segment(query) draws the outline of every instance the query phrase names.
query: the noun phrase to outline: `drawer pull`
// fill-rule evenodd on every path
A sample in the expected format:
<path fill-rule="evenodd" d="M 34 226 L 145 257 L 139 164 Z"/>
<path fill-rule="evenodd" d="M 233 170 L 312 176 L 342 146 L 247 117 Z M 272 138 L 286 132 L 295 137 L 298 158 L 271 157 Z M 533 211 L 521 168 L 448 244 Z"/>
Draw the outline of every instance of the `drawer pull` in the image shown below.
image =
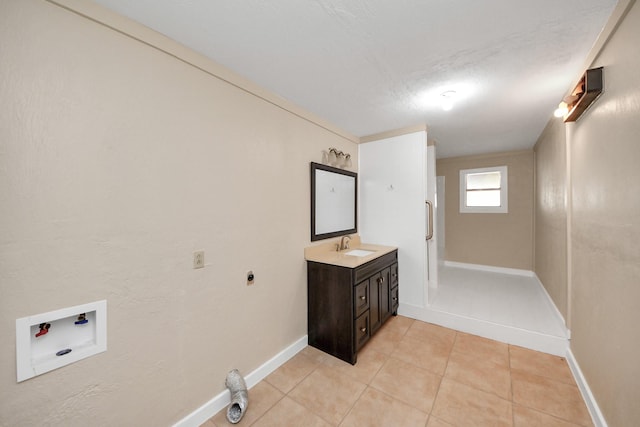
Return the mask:
<path fill-rule="evenodd" d="M 360 296 L 360 298 L 363 302 L 364 301 L 366 300 L 366 296 L 362 295 L 364 296 Z"/>
<path fill-rule="evenodd" d="M 366 327 L 362 327 L 361 329 L 360 327 L 360 331 L 363 333 L 366 333 L 367 330 Z"/>

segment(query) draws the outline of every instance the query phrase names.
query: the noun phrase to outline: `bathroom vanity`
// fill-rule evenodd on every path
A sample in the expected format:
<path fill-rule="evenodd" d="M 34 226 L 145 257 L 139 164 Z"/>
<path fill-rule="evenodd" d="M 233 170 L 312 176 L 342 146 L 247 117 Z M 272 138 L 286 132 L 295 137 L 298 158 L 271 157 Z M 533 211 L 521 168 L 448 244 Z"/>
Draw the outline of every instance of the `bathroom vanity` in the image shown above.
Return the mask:
<path fill-rule="evenodd" d="M 357 235 L 352 240 L 352 249 L 337 251 L 335 243 L 305 248 L 305 257 L 307 261 L 308 291 L 308 341 L 310 345 L 352 364 L 356 364 L 358 351 L 398 309 L 398 259 L 397 248 L 378 245 L 361 244 Z"/>

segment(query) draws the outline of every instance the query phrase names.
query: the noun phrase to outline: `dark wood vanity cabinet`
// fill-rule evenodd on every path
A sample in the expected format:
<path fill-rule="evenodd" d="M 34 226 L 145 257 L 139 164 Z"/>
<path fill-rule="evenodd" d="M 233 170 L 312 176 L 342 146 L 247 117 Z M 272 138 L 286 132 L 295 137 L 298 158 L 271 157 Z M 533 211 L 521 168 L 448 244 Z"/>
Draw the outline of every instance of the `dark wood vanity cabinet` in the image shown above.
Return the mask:
<path fill-rule="evenodd" d="M 356 363 L 358 350 L 369 340 L 392 314 L 396 316 L 398 307 L 398 274 L 397 249 L 355 268 L 351 268 L 311 261 L 307 261 L 308 272 L 308 340 L 310 345 L 352 364 Z"/>

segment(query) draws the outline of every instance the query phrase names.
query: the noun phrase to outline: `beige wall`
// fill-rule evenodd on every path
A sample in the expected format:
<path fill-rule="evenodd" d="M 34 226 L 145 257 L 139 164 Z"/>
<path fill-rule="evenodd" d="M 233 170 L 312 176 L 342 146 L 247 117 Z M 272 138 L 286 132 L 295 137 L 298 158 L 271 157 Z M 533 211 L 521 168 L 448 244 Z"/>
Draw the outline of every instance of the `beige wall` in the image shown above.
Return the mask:
<path fill-rule="evenodd" d="M 636 3 L 593 66 L 605 66 L 605 91 L 602 96 L 570 131 L 572 199 L 571 267 L 573 276 L 571 287 L 572 348 L 609 424 L 613 426 L 635 425 L 640 418 L 640 336 L 638 329 L 640 314 L 637 303 L 640 299 L 640 192 L 637 187 L 640 180 L 640 52 L 637 47 L 640 36 L 640 6 Z"/>
<path fill-rule="evenodd" d="M 513 152 L 441 159 L 437 161 L 437 176 L 445 176 L 445 260 L 449 261 L 528 270 L 532 269 L 533 231 L 533 151 L 519 151 Z M 461 214 L 459 210 L 459 170 L 488 167 L 508 165 L 508 214 Z"/>
<path fill-rule="evenodd" d="M 602 95 L 576 123 L 567 125 L 567 139 L 569 150 L 570 199 L 567 224 L 570 229 L 570 238 L 567 245 L 568 261 L 564 269 L 558 262 L 553 265 L 540 262 L 538 253 L 545 250 L 539 245 L 555 246 L 558 254 L 563 252 L 561 239 L 550 236 L 557 231 L 553 227 L 561 222 L 563 214 L 558 208 L 547 209 L 547 205 L 559 202 L 563 178 L 562 161 L 554 156 L 562 156 L 562 147 L 551 147 L 555 143 L 562 145 L 561 130 L 543 136 L 536 147 L 538 180 L 537 199 L 551 203 L 538 203 L 536 217 L 544 219 L 536 224 L 536 271 L 558 304 L 562 306 L 562 299 L 554 293 L 564 276 L 568 275 L 569 298 L 567 311 L 572 331 L 571 348 L 608 424 L 612 426 L 636 426 L 640 417 L 640 365 L 638 361 L 640 350 L 638 327 L 640 315 L 637 305 L 640 300 L 640 192 L 637 187 L 640 177 L 640 143 L 640 52 L 636 44 L 640 37 L 640 6 L 632 1 L 633 6 L 591 67 L 604 66 L 605 89 Z"/>
<path fill-rule="evenodd" d="M 535 146 L 535 186 L 537 190 L 535 194 L 535 263 L 534 268 L 538 277 L 544 285 L 559 311 L 567 319 L 568 298 L 567 279 L 567 220 L 566 197 L 566 146 L 565 127 L 563 121 L 554 118 L 548 124 Z"/>
<path fill-rule="evenodd" d="M 306 272 L 302 249 L 309 244 L 309 161 L 321 161 L 321 150 L 333 146 L 351 153 L 357 166 L 357 146 L 344 137 L 209 74 L 206 70 L 220 68 L 155 34 L 153 41 L 181 55 L 198 59 L 203 70 L 109 28 L 45 1 L 0 1 L 0 283 L 0 411 L 1 426 L 62 425 L 172 425 L 223 390 L 226 373 L 234 367 L 247 374 L 306 334 Z M 108 351 L 18 384 L 15 365 L 15 318 L 103 299 L 108 301 Z M 206 269 L 192 270 L 192 252 L 205 249 Z M 247 270 L 255 271 L 256 283 L 249 288 L 245 283 Z M 151 32 L 128 22 L 128 27 L 147 35 Z"/>

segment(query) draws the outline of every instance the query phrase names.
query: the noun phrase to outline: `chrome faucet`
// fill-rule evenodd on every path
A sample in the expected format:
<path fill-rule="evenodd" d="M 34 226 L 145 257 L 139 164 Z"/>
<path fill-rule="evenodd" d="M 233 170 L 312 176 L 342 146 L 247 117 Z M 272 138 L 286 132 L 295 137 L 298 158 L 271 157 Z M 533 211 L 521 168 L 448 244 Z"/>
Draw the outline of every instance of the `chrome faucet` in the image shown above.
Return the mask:
<path fill-rule="evenodd" d="M 341 238 L 341 239 L 339 247 L 339 250 L 349 249 L 349 242 L 351 239 L 352 238 L 348 235 L 346 235 Z M 346 241 L 344 240 L 347 239 Z"/>

